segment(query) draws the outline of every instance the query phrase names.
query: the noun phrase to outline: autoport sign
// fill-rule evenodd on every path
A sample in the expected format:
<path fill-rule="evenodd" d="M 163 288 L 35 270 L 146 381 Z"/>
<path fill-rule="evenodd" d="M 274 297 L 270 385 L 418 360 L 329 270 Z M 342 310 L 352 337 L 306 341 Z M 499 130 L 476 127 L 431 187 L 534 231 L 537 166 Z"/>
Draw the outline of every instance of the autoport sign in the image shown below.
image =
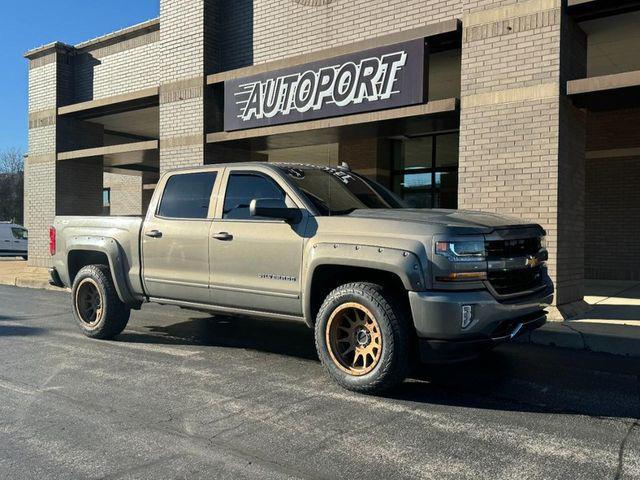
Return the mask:
<path fill-rule="evenodd" d="M 249 77 L 225 81 L 225 130 L 230 131 L 346 115 L 424 103 L 426 99 L 426 85 L 425 41 L 421 39 L 413 41 L 379 48 Z"/>

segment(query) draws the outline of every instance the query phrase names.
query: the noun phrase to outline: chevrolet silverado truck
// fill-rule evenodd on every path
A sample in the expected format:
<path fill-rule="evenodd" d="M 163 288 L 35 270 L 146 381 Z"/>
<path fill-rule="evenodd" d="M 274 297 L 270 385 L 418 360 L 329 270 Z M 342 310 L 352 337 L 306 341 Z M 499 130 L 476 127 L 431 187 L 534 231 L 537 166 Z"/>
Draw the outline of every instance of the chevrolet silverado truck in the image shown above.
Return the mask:
<path fill-rule="evenodd" d="M 50 231 L 51 283 L 72 288 L 73 313 L 82 332 L 91 338 L 108 339 L 119 335 L 127 325 L 131 310 L 150 302 L 225 315 L 301 321 L 314 329 L 318 356 L 329 375 L 344 388 L 364 393 L 380 392 L 401 383 L 414 363 L 464 360 L 544 324 L 554 287 L 546 271 L 545 233 L 541 226 L 494 214 L 466 211 L 408 208 L 388 189 L 342 166 L 331 168 L 301 164 L 235 163 L 169 171 L 160 178 L 145 218 L 58 216 Z"/>

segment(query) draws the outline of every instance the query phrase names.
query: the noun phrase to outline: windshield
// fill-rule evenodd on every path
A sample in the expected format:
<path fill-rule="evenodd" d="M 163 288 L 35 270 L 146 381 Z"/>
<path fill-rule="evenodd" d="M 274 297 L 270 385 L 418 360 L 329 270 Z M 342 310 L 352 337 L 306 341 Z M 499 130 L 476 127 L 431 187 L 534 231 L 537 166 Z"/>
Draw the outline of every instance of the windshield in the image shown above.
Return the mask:
<path fill-rule="evenodd" d="M 349 171 L 327 167 L 303 166 L 293 165 L 289 166 L 281 165 L 280 170 L 293 181 L 301 192 L 317 209 L 321 215 L 326 216 L 345 215 L 357 209 L 382 209 L 405 208 L 401 201 L 383 186 Z"/>
<path fill-rule="evenodd" d="M 27 230 L 22 228 L 14 227 L 11 228 L 11 229 L 13 237 L 17 239 L 23 240 L 27 240 L 28 236 Z"/>

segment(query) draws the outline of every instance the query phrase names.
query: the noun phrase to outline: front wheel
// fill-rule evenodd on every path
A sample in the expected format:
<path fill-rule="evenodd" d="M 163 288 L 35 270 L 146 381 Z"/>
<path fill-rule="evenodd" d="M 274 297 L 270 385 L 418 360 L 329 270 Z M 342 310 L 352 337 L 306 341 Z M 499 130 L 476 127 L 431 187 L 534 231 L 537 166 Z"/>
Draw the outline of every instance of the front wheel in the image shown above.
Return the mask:
<path fill-rule="evenodd" d="M 72 289 L 73 307 L 74 317 L 82 332 L 88 337 L 100 339 L 110 339 L 121 333 L 126 326 L 130 317 L 130 307 L 122 302 L 118 296 L 108 267 L 103 265 L 90 265 L 82 268 L 75 277 Z"/>
<path fill-rule="evenodd" d="M 408 373 L 410 362 L 410 334 L 407 320 L 402 314 L 402 310 L 398 307 L 392 294 L 379 285 L 363 282 L 342 285 L 328 295 L 319 311 L 315 327 L 315 341 L 319 357 L 324 367 L 331 377 L 342 387 L 352 391 L 369 394 L 378 393 L 389 389 L 401 383 Z"/>

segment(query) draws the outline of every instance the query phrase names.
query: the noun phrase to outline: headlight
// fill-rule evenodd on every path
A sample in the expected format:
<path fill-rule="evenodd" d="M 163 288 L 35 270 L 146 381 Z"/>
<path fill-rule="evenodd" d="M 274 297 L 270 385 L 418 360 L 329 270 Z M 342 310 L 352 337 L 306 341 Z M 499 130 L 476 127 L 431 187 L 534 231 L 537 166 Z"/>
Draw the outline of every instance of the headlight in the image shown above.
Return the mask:
<path fill-rule="evenodd" d="M 484 241 L 456 241 L 454 242 L 441 241 L 436 242 L 435 251 L 436 254 L 446 257 L 449 261 L 456 262 L 476 262 L 485 260 L 485 248 Z"/>

